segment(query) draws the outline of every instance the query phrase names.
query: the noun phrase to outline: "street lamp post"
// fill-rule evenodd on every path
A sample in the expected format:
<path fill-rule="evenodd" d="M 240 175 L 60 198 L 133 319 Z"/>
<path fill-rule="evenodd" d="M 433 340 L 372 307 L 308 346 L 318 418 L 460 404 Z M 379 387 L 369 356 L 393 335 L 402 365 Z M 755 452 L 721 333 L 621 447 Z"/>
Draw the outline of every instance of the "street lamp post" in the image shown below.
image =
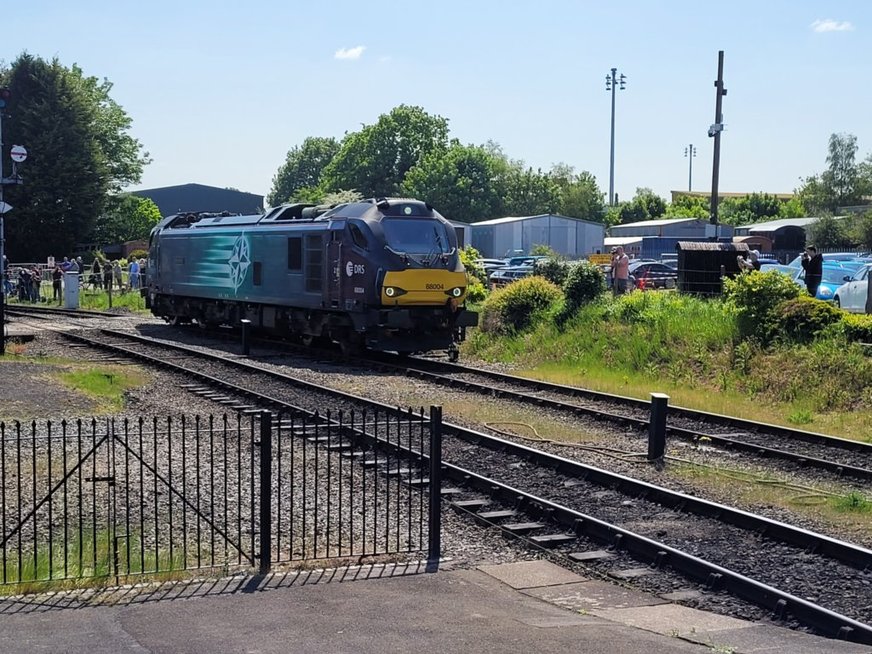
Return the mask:
<path fill-rule="evenodd" d="M 697 150 L 693 144 L 689 144 L 689 146 L 685 148 L 684 156 L 689 159 L 689 171 L 688 192 L 692 192 L 692 159 L 696 156 Z"/>
<path fill-rule="evenodd" d="M 613 207 L 615 203 L 614 186 L 614 170 L 615 148 L 615 93 L 617 89 L 624 90 L 625 88 L 626 78 L 624 74 L 617 75 L 617 68 L 612 68 L 610 72 L 606 77 L 606 90 L 611 92 L 611 134 L 610 159 L 609 205 Z"/>

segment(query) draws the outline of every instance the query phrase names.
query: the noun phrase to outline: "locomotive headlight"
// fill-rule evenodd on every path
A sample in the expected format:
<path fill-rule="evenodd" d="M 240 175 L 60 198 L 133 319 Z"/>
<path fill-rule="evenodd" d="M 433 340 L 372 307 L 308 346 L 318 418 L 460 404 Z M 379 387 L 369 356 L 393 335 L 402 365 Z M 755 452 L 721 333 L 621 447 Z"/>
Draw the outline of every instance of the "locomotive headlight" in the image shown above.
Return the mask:
<path fill-rule="evenodd" d="M 464 291 L 464 287 L 456 287 L 445 291 L 446 294 L 454 298 L 458 298 L 462 295 Z"/>
<path fill-rule="evenodd" d="M 408 292 L 400 288 L 388 286 L 384 288 L 384 293 L 388 298 L 392 298 L 397 297 L 403 295 Z"/>

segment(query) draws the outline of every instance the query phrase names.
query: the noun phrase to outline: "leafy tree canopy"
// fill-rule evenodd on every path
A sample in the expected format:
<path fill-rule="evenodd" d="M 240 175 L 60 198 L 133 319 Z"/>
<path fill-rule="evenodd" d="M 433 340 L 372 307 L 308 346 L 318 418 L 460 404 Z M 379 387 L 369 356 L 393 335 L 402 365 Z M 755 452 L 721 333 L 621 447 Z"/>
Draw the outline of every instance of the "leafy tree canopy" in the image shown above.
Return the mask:
<path fill-rule="evenodd" d="M 79 67 L 66 68 L 56 59 L 49 61 L 24 53 L 9 66 L 0 68 L 0 84 L 8 87 L 12 93 L 4 126 L 4 160 L 8 162 L 8 148 L 13 144 L 21 144 L 28 148 L 28 160 L 18 169 L 25 183 L 7 189 L 7 201 L 16 209 L 7 216 L 7 249 L 11 260 L 40 260 L 49 255 L 61 256 L 71 252 L 75 243 L 93 234 L 97 219 L 105 207 L 107 194 L 126 184 L 138 182 L 148 158 L 140 143 L 129 135 L 130 119 L 120 106 L 110 98 L 111 83 L 86 76 Z"/>
<path fill-rule="evenodd" d="M 856 205 L 860 203 L 863 196 L 872 193 L 872 154 L 862 163 L 856 163 L 857 139 L 853 134 L 835 133 L 830 136 L 826 160 L 827 168 L 823 173 L 806 178 L 797 192 L 806 208 L 815 213 L 823 212 L 836 213 L 840 207 Z"/>
<path fill-rule="evenodd" d="M 361 131 L 348 134 L 343 140 L 339 150 L 323 170 L 322 187 L 327 192 L 343 189 L 356 189 L 366 197 L 395 196 L 400 193 L 406 173 L 430 153 L 448 147 L 448 121 L 444 118 L 428 114 L 420 107 L 401 105 L 387 114 L 382 115 L 374 125 L 364 126 Z"/>
<path fill-rule="evenodd" d="M 747 196 L 726 198 L 721 201 L 719 207 L 719 218 L 722 223 L 736 226 L 771 220 L 781 217 L 782 202 L 772 195 L 764 193 L 753 193 Z"/>
<path fill-rule="evenodd" d="M 605 222 L 609 225 L 630 223 L 658 219 L 666 213 L 666 201 L 649 188 L 641 187 L 636 189 L 636 193 L 631 201 L 618 203 L 607 210 Z"/>
<path fill-rule="evenodd" d="M 815 245 L 818 248 L 843 248 L 852 246 L 852 236 L 850 233 L 849 226 L 845 221 L 837 219 L 831 216 L 824 216 L 810 224 L 806 230 L 806 243 Z"/>
<path fill-rule="evenodd" d="M 130 194 L 122 194 L 115 196 L 110 196 L 107 200 L 105 209 L 97 220 L 93 240 L 102 245 L 129 241 L 146 238 L 152 229 L 161 219 L 160 211 L 156 204 L 150 199 Z"/>
<path fill-rule="evenodd" d="M 266 199 L 269 206 L 276 206 L 284 202 L 305 201 L 311 196 L 309 189 L 316 189 L 321 181 L 322 172 L 339 150 L 340 144 L 335 138 L 309 137 L 304 140 L 302 145 L 293 147 L 287 154 L 286 159 L 273 178 L 272 187 Z"/>
<path fill-rule="evenodd" d="M 683 195 L 679 195 L 674 202 L 670 203 L 666 208 L 665 218 L 686 218 L 709 219 L 710 215 L 710 201 L 709 197 Z"/>
<path fill-rule="evenodd" d="M 605 195 L 598 186 L 595 176 L 585 170 L 577 174 L 571 166 L 564 164 L 556 164 L 549 174 L 557 186 L 559 197 L 558 213 L 562 215 L 584 219 L 597 222 L 603 222 L 605 209 L 604 199 Z"/>

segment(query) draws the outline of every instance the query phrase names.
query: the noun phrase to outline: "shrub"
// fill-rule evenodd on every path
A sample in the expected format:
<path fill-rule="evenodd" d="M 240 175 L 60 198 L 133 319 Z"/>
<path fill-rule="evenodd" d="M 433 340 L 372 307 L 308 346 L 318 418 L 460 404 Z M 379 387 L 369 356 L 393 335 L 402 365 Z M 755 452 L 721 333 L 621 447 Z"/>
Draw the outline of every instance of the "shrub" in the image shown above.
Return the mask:
<path fill-rule="evenodd" d="M 562 288 L 566 298 L 566 310 L 573 313 L 580 307 L 594 300 L 606 290 L 604 275 L 600 269 L 586 262 L 579 262 L 570 267 Z"/>
<path fill-rule="evenodd" d="M 825 328 L 840 321 L 843 313 L 827 302 L 803 295 L 781 302 L 776 307 L 775 327 L 781 337 L 800 342 L 804 342 L 812 340 Z"/>
<path fill-rule="evenodd" d="M 556 257 L 548 257 L 550 258 L 537 260 L 534 266 L 534 274 L 543 277 L 554 284 L 558 286 L 562 287 L 567 277 L 570 267 L 569 263 Z"/>
<path fill-rule="evenodd" d="M 136 259 L 138 260 L 147 258 L 148 254 L 146 250 L 138 249 L 130 252 L 128 256 L 128 260 Z"/>
<path fill-rule="evenodd" d="M 872 343 L 872 315 L 858 314 L 849 314 L 845 313 L 842 318 L 842 323 L 845 335 L 848 340 L 866 343 Z"/>
<path fill-rule="evenodd" d="M 803 292 L 800 286 L 787 276 L 776 271 L 762 272 L 755 271 L 741 274 L 731 279 L 726 279 L 724 285 L 726 298 L 736 310 L 740 336 L 757 338 L 764 343 L 770 342 L 777 333 L 777 307 L 781 302 L 798 298 Z"/>
<path fill-rule="evenodd" d="M 481 258 L 479 251 L 470 244 L 460 249 L 458 253 L 461 261 L 469 275 L 479 280 L 483 287 L 487 287 L 487 275 L 484 267 L 476 261 Z"/>
<path fill-rule="evenodd" d="M 539 322 L 544 316 L 562 297 L 562 293 L 558 287 L 544 278 L 535 276 L 521 279 L 492 293 L 485 302 L 482 313 L 482 329 L 487 332 L 504 332 L 521 331 Z"/>
<path fill-rule="evenodd" d="M 486 288 L 478 278 L 472 275 L 468 275 L 468 280 L 466 300 L 471 303 L 479 303 L 485 300 L 487 296 L 487 292 Z"/>

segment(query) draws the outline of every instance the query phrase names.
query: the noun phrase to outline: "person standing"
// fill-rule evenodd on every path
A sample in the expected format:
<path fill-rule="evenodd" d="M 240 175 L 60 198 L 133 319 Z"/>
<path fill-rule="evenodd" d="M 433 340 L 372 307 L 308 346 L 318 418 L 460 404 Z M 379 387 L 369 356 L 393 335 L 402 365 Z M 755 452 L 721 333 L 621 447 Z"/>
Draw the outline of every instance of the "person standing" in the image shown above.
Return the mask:
<path fill-rule="evenodd" d="M 117 259 L 112 262 L 112 272 L 117 286 L 119 291 L 123 291 L 123 278 L 122 269 L 119 261 Z"/>
<path fill-rule="evenodd" d="M 134 291 L 138 288 L 139 284 L 139 264 L 136 258 L 132 258 L 129 267 L 129 275 L 128 282 L 130 290 Z"/>
<path fill-rule="evenodd" d="M 89 281 L 91 281 L 94 289 L 102 288 L 103 284 L 101 267 L 99 261 L 99 259 L 95 257 L 92 267 L 91 275 Z"/>
<path fill-rule="evenodd" d="M 62 302 L 62 285 L 63 271 L 60 265 L 56 265 L 52 273 L 53 300 L 57 300 L 59 304 Z"/>
<path fill-rule="evenodd" d="M 805 272 L 805 281 L 808 293 L 812 297 L 816 297 L 818 289 L 822 280 L 822 270 L 823 258 L 814 246 L 808 246 L 802 256 L 801 260 L 801 264 Z"/>
<path fill-rule="evenodd" d="M 611 269 L 613 281 L 613 289 L 615 294 L 618 295 L 625 293 L 629 290 L 629 257 L 626 255 L 622 246 L 617 246 L 612 256 L 611 265 Z"/>
<path fill-rule="evenodd" d="M 112 280 L 112 268 L 110 263 L 106 261 L 103 266 L 103 286 L 107 292 L 111 292 Z"/>

